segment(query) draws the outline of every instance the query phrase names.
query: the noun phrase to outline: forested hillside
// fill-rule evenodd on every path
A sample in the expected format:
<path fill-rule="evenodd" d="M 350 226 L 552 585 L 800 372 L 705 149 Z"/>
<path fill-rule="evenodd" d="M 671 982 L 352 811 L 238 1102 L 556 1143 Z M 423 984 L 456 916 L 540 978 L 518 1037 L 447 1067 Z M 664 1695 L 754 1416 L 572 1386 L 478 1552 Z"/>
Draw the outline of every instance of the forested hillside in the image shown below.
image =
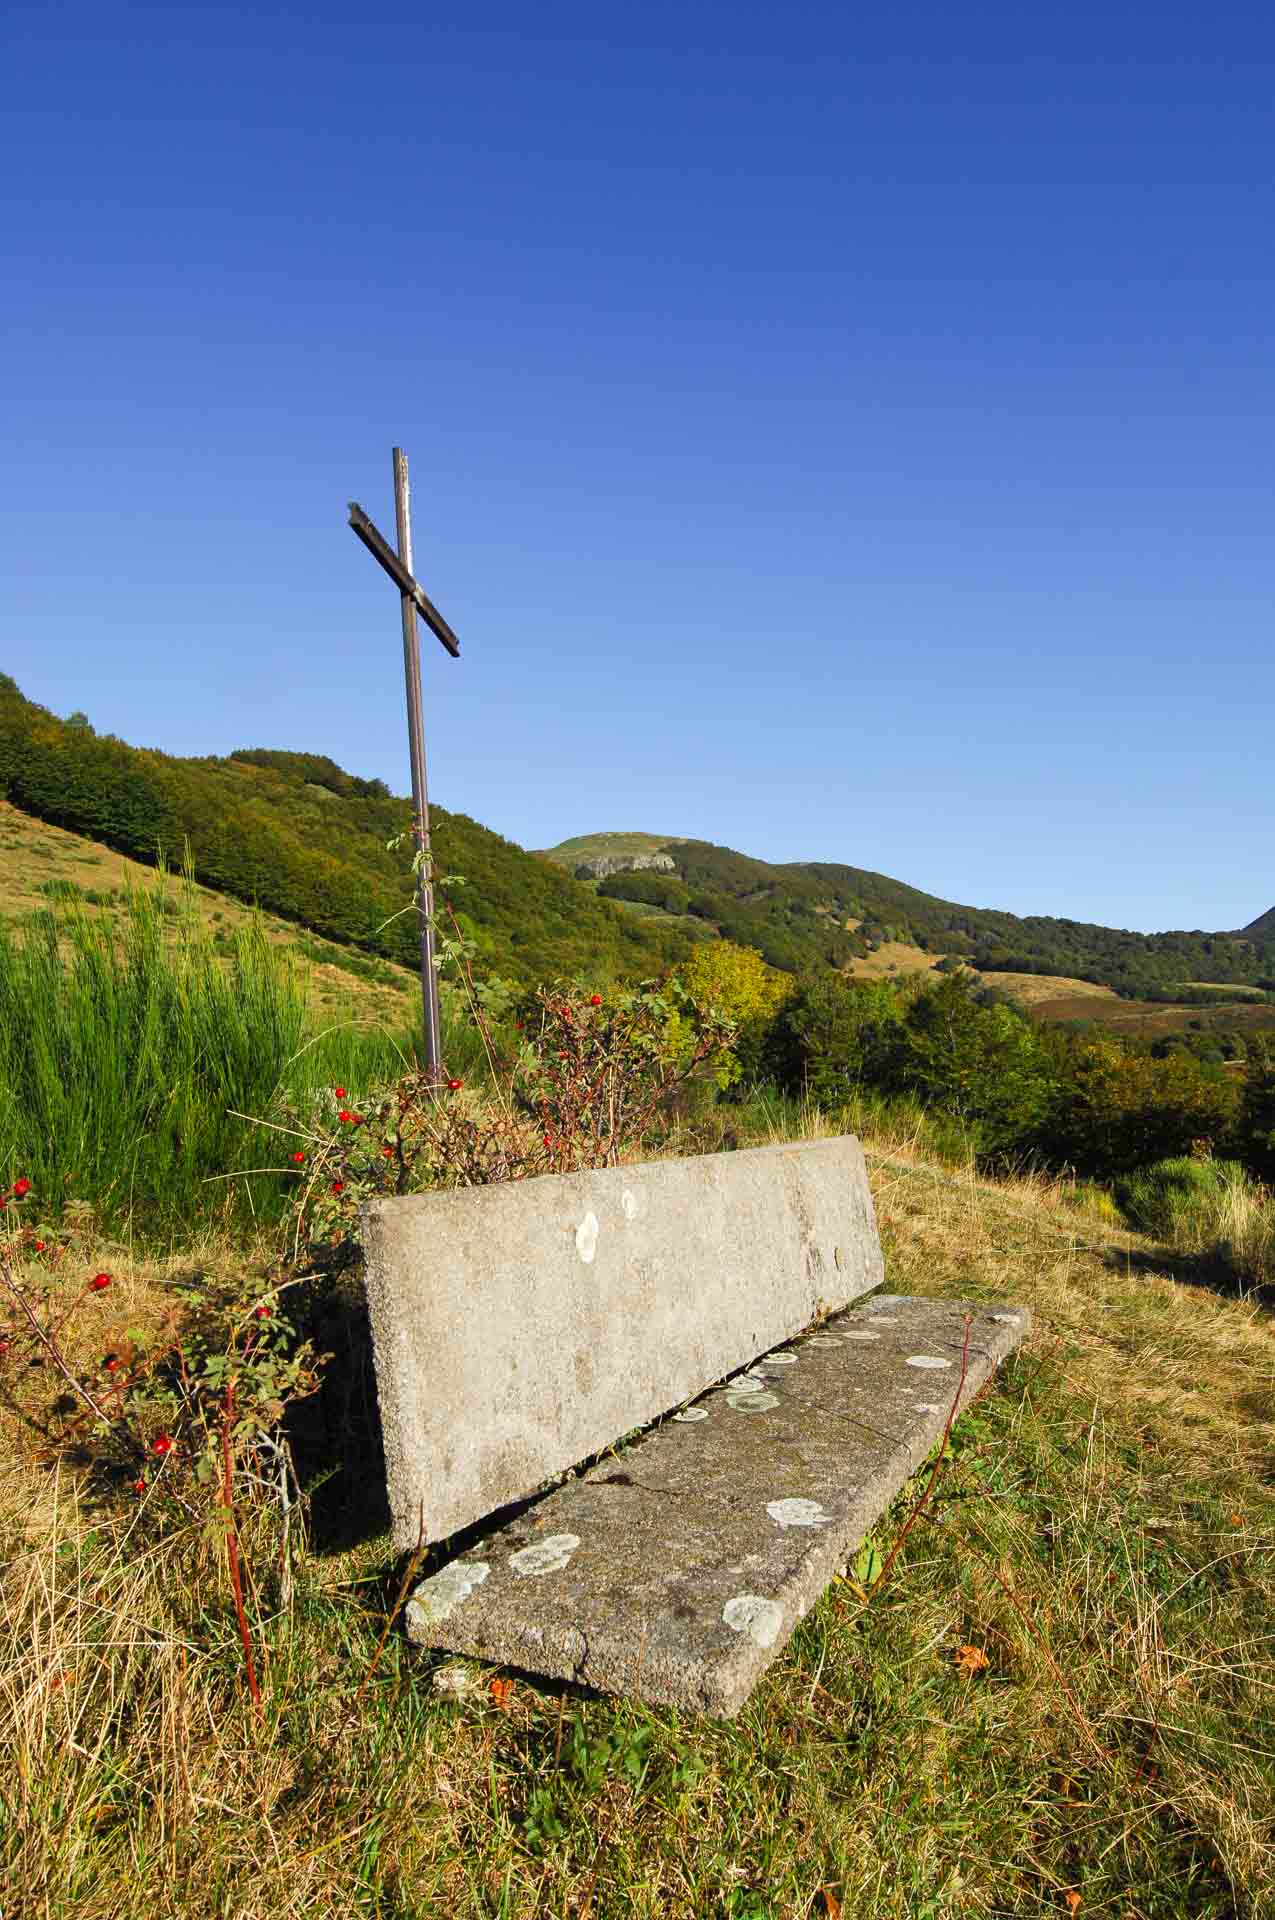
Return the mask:
<path fill-rule="evenodd" d="M 599 883 L 599 894 L 713 922 L 730 940 L 757 947 L 772 964 L 795 972 L 821 963 L 837 966 L 885 941 L 905 941 L 933 954 L 956 956 L 981 971 L 1065 976 L 1108 986 L 1127 997 L 1184 999 L 1202 982 L 1275 990 L 1275 911 L 1254 923 L 1246 935 L 1184 931 L 1150 935 L 1047 916 L 1025 917 L 948 902 L 878 873 L 846 865 L 812 862 L 772 864 L 700 840 L 651 840 L 674 860 L 675 873 L 620 872 Z M 577 840 L 550 851 L 554 857 L 574 858 Z"/>
<path fill-rule="evenodd" d="M 178 865 L 187 847 L 199 881 L 337 940 L 416 964 L 415 916 L 403 910 L 411 895 L 409 854 L 385 844 L 410 826 L 411 808 L 379 782 L 357 779 L 324 757 L 250 748 L 226 758 L 183 759 L 132 747 L 114 736 L 99 736 L 81 715 L 65 721 L 26 700 L 10 677 L 0 675 L 0 795 L 30 814 L 152 863 L 161 856 Z M 579 971 L 602 980 L 651 974 L 688 952 L 689 940 L 677 928 L 641 920 L 591 893 L 554 865 L 513 845 L 466 815 L 431 809 L 438 872 L 463 876 L 466 885 L 455 891 L 455 907 L 486 968 L 514 981 L 533 982 Z"/>

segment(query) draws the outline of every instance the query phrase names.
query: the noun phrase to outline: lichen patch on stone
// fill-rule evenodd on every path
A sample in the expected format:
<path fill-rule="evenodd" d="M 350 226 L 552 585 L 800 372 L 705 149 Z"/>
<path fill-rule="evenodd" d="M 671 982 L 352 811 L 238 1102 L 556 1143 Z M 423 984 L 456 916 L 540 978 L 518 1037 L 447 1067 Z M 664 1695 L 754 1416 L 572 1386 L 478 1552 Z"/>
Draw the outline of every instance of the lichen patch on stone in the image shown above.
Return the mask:
<path fill-rule="evenodd" d="M 599 1233 L 599 1222 L 596 1215 L 590 1209 L 576 1229 L 575 1239 L 578 1255 L 585 1264 L 592 1263 L 595 1255 Z"/>
<path fill-rule="evenodd" d="M 826 1513 L 820 1503 L 806 1498 L 788 1497 L 769 1502 L 766 1509 L 769 1516 L 780 1528 L 797 1527 L 813 1528 L 830 1524 L 831 1516 Z"/>
<path fill-rule="evenodd" d="M 457 1561 L 451 1563 L 418 1585 L 408 1605 L 407 1612 L 410 1622 L 425 1627 L 440 1623 L 487 1578 L 490 1570 L 489 1563 Z"/>
<path fill-rule="evenodd" d="M 580 1538 L 574 1534 L 564 1533 L 550 1536 L 510 1555 L 508 1564 L 516 1576 L 539 1576 L 563 1569 L 580 1543 Z"/>
<path fill-rule="evenodd" d="M 907 1357 L 906 1364 L 910 1367 L 921 1370 L 945 1370 L 950 1368 L 953 1363 L 950 1359 L 921 1354 Z"/>
<path fill-rule="evenodd" d="M 749 1413 L 763 1412 L 772 1409 L 780 1404 L 778 1396 L 769 1391 L 750 1390 L 745 1392 L 733 1392 L 726 1394 L 727 1403 L 733 1410 Z"/>
<path fill-rule="evenodd" d="M 722 1616 L 725 1625 L 733 1631 L 744 1635 L 761 1648 L 767 1648 L 774 1644 L 782 1625 L 783 1617 L 781 1608 L 773 1601 L 761 1596 L 745 1594 L 733 1597 L 724 1604 Z"/>
<path fill-rule="evenodd" d="M 697 1422 L 705 1420 L 709 1417 L 708 1409 L 701 1407 L 689 1407 L 672 1414 L 672 1420 L 683 1422 Z"/>

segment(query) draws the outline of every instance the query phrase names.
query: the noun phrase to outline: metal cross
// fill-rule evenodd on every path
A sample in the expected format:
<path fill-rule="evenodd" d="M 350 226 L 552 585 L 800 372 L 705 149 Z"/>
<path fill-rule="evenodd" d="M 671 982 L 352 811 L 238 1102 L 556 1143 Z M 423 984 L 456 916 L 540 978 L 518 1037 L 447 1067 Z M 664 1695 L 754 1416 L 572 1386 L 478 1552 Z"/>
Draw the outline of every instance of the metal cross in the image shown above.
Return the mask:
<path fill-rule="evenodd" d="M 349 504 L 349 525 L 400 590 L 417 874 L 416 902 L 419 921 L 426 1066 L 431 1081 L 437 1079 L 441 1063 L 441 1035 L 433 921 L 433 897 L 428 796 L 425 755 L 419 643 L 416 623 L 418 614 L 453 657 L 459 657 L 459 641 L 413 576 L 408 461 L 401 448 L 393 449 L 393 463 L 398 549 L 396 554 L 358 504 Z"/>

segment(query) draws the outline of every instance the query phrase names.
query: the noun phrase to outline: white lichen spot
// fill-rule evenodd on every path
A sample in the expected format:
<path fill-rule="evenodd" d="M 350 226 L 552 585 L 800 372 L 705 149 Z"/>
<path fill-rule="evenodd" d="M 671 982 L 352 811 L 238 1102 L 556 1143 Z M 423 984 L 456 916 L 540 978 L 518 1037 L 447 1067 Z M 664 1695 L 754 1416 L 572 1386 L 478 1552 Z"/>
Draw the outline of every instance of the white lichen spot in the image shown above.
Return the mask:
<path fill-rule="evenodd" d="M 563 1569 L 580 1543 L 580 1537 L 567 1533 L 550 1536 L 512 1554 L 508 1563 L 512 1571 L 519 1576 L 538 1576 Z"/>
<path fill-rule="evenodd" d="M 763 1412 L 780 1405 L 779 1396 L 767 1391 L 750 1390 L 746 1392 L 731 1392 L 726 1395 L 727 1404 L 734 1410 L 749 1413 Z"/>
<path fill-rule="evenodd" d="M 870 1324 L 877 1326 L 894 1326 L 898 1324 L 897 1319 L 891 1316 L 877 1315 L 869 1316 Z"/>
<path fill-rule="evenodd" d="M 599 1222 L 595 1214 L 590 1210 L 586 1214 L 576 1230 L 575 1239 L 578 1254 L 583 1262 L 587 1264 L 592 1263 L 595 1255 L 599 1232 Z"/>
<path fill-rule="evenodd" d="M 674 1414 L 671 1419 L 681 1422 L 697 1422 L 705 1420 L 709 1417 L 708 1409 L 701 1407 L 688 1407 Z"/>
<path fill-rule="evenodd" d="M 915 1410 L 929 1414 L 936 1414 L 944 1410 L 940 1403 L 915 1403 Z"/>
<path fill-rule="evenodd" d="M 908 1357 L 905 1364 L 919 1370 L 947 1370 L 954 1364 L 950 1359 L 921 1354 Z"/>
<path fill-rule="evenodd" d="M 751 1370 L 747 1370 L 736 1375 L 728 1383 L 727 1390 L 730 1391 L 748 1388 L 764 1389 L 768 1384 L 763 1373 Z"/>
<path fill-rule="evenodd" d="M 863 1343 L 878 1342 L 881 1337 L 878 1333 L 866 1331 L 848 1331 L 844 1337 L 847 1341 Z"/>
<path fill-rule="evenodd" d="M 777 1352 L 766 1356 L 764 1360 L 755 1364 L 764 1368 L 793 1365 L 797 1364 L 797 1355 L 790 1352 Z"/>
<path fill-rule="evenodd" d="M 621 1206 L 626 1219 L 631 1220 L 635 1218 L 639 1211 L 639 1202 L 637 1197 L 631 1190 L 625 1189 L 621 1195 Z"/>
<path fill-rule="evenodd" d="M 417 1586 L 407 1608 L 408 1624 L 426 1627 L 440 1623 L 480 1585 L 487 1579 L 490 1570 L 489 1563 L 457 1561 L 449 1564 Z"/>
<path fill-rule="evenodd" d="M 782 1528 L 794 1527 L 813 1528 L 829 1524 L 831 1519 L 818 1502 L 805 1498 L 783 1498 L 767 1504 L 766 1510 L 771 1519 Z"/>
<path fill-rule="evenodd" d="M 783 1622 L 782 1610 L 775 1602 L 760 1596 L 746 1594 L 734 1597 L 726 1602 L 722 1614 L 723 1623 L 734 1632 L 745 1635 L 761 1648 L 767 1648 L 774 1644 Z"/>
<path fill-rule="evenodd" d="M 804 1344 L 813 1348 L 831 1348 L 839 1346 L 841 1342 L 840 1336 L 829 1334 L 810 1335 Z"/>
<path fill-rule="evenodd" d="M 1021 1323 L 1021 1316 L 1016 1313 L 997 1313 L 992 1316 L 995 1323 L 1017 1326 Z"/>

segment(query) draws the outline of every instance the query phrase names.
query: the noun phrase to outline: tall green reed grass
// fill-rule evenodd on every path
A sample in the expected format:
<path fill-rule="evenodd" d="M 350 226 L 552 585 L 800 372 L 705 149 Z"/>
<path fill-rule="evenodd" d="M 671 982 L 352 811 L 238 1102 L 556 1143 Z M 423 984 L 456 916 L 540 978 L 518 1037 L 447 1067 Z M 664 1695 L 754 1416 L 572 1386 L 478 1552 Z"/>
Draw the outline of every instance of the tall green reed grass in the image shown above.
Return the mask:
<path fill-rule="evenodd" d="M 393 1081 L 420 1060 L 419 1033 L 363 1019 L 312 1027 L 307 1014 L 305 977 L 292 955 L 270 944 L 260 923 L 248 922 L 218 947 L 199 915 L 192 885 L 162 878 L 153 886 L 126 894 L 117 914 L 94 917 L 74 902 L 37 914 L 16 931 L 0 927 L 0 1186 L 22 1175 L 32 1180 L 31 1217 L 54 1217 L 68 1201 L 88 1202 L 103 1224 L 169 1240 L 220 1215 L 248 1212 L 259 1220 L 277 1217 L 297 1176 L 287 1148 L 295 1143 L 255 1122 L 313 1111 L 341 1084 L 353 1095 Z M 447 1057 L 481 1070 L 481 1045 L 448 996 Z"/>

